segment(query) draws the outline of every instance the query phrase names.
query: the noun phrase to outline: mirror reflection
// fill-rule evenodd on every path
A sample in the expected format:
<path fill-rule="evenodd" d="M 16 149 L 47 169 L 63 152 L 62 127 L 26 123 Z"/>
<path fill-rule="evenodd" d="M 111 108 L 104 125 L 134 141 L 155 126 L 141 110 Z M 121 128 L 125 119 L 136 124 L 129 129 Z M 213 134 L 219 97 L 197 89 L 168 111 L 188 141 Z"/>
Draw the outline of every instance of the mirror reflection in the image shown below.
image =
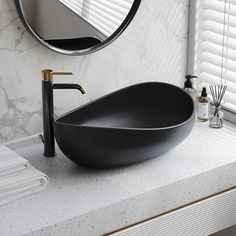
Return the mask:
<path fill-rule="evenodd" d="M 24 19 L 25 23 L 35 36 L 53 49 L 57 48 L 65 50 L 85 50 L 98 45 L 109 39 L 119 28 L 126 19 L 135 2 L 139 5 L 140 0 L 49 0 L 18 0 L 22 16 Z"/>

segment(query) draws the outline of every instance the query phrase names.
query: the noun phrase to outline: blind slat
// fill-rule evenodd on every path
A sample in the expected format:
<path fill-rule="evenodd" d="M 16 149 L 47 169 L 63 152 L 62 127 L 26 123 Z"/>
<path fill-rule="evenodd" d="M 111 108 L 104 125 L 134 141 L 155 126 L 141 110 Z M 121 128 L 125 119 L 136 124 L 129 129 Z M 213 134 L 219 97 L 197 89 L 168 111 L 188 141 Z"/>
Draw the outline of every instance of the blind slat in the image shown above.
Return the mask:
<path fill-rule="evenodd" d="M 219 23 L 224 24 L 224 14 L 216 11 L 207 9 L 208 10 L 204 10 L 201 14 L 202 19 L 209 20 L 211 20 Z M 236 17 L 231 16 L 230 19 L 229 26 L 234 27 L 236 28 Z"/>
<path fill-rule="evenodd" d="M 207 72 L 205 73 L 211 74 L 217 77 L 221 77 L 221 67 L 219 66 L 214 65 L 210 63 L 204 61 L 199 64 L 199 69 L 200 73 L 203 72 Z M 227 71 L 223 70 L 222 72 L 223 74 L 223 78 L 224 78 L 228 81 L 235 83 L 236 73 L 228 70 Z"/>
<path fill-rule="evenodd" d="M 225 3 L 224 1 L 220 2 L 222 1 L 212 0 L 202 0 L 202 4 L 201 2 L 203 8 L 210 9 L 216 11 L 220 13 L 224 13 L 224 9 Z M 230 7 L 226 7 L 226 8 L 225 12 L 230 15 L 235 16 L 236 16 L 236 5 L 232 5 L 234 4 L 230 5 Z M 229 0 L 226 1 L 229 3 Z"/>
<path fill-rule="evenodd" d="M 222 57 L 222 48 L 221 46 L 214 43 L 208 42 L 209 41 L 205 41 L 201 43 L 199 47 L 203 52 L 208 52 L 217 56 Z M 226 60 L 228 59 L 234 62 L 235 60 L 236 62 L 236 50 L 234 50 L 230 48 L 228 48 L 227 51 L 227 58 L 224 59 Z"/>
<path fill-rule="evenodd" d="M 203 61 L 208 62 L 214 65 L 219 66 L 221 67 L 222 63 L 222 58 L 219 56 L 217 56 L 213 54 L 206 52 L 202 52 L 204 53 L 201 53 L 199 57 L 200 61 Z M 225 59 L 225 61 L 227 60 L 227 64 L 226 61 L 224 64 L 224 68 L 226 68 L 226 69 L 231 71 L 236 72 L 236 70 L 235 61 L 229 60 Z"/>
<path fill-rule="evenodd" d="M 208 31 L 219 34 L 220 34 L 223 38 L 222 33 L 224 29 L 224 25 L 220 23 L 215 22 L 210 20 L 204 20 L 201 24 L 200 26 L 202 31 Z M 228 26 L 225 31 L 225 35 L 232 38 L 236 38 L 236 28 Z M 221 45 L 222 47 L 222 44 Z"/>
<path fill-rule="evenodd" d="M 210 31 L 203 31 L 201 34 L 200 38 L 203 42 L 204 41 L 212 42 L 221 46 L 223 43 L 223 36 Z M 236 50 L 236 39 L 230 38 L 227 39 L 229 40 L 225 40 L 225 47 L 226 47 Z"/>

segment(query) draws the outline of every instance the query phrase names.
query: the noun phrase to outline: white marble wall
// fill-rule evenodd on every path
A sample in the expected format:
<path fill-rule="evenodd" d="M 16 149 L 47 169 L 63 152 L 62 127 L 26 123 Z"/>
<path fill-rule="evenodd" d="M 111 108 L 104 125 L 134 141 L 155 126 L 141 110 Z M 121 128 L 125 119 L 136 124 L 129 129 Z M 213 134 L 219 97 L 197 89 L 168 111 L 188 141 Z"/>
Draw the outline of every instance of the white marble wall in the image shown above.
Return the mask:
<path fill-rule="evenodd" d="M 146 81 L 164 81 L 175 84 L 182 85 L 186 67 L 187 28 L 188 8 L 188 0 L 143 0 L 137 14 L 125 32 L 111 45 L 97 53 L 81 57 L 71 57 L 55 53 L 40 44 L 26 31 L 17 14 L 13 0 L 0 0 L 0 142 L 14 139 L 42 131 L 41 98 L 41 84 L 40 71 L 44 68 L 50 68 L 61 71 L 72 71 L 76 75 L 71 78 L 57 78 L 59 82 L 65 81 L 79 83 L 86 88 L 87 94 L 83 96 L 76 91 L 55 91 L 55 113 L 59 115 L 66 111 L 117 89 L 136 83 Z"/>

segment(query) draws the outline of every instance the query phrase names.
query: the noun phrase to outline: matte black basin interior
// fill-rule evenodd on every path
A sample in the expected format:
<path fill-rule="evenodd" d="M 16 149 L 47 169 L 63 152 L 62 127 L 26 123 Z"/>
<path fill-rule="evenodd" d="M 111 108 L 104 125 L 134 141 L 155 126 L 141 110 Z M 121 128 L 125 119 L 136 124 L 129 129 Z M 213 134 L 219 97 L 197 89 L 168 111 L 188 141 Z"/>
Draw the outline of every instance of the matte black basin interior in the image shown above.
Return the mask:
<path fill-rule="evenodd" d="M 95 168 L 105 168 L 121 166 L 131 164 L 150 159 L 170 150 L 184 140 L 191 131 L 194 123 L 195 113 L 194 103 L 191 97 L 184 91 L 180 88 L 166 83 L 151 82 L 134 85 L 120 90 L 105 96 L 93 102 L 79 108 L 59 118 L 54 122 L 55 136 L 58 144 L 61 149 L 68 158 L 80 165 Z"/>

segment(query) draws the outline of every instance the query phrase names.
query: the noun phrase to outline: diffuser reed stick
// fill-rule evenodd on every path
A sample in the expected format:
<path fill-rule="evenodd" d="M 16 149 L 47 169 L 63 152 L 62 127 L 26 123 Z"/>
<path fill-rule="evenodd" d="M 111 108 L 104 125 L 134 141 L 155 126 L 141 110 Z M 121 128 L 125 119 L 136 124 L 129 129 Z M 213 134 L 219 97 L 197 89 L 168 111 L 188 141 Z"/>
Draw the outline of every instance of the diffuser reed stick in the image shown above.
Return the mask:
<path fill-rule="evenodd" d="M 219 107 L 221 104 L 223 98 L 225 94 L 227 87 L 226 85 L 216 85 L 218 86 L 209 85 L 210 90 L 212 95 L 213 102 L 215 107 Z"/>
<path fill-rule="evenodd" d="M 213 116 L 210 120 L 210 127 L 217 128 L 221 128 L 223 125 L 223 114 L 220 110 L 222 100 L 225 94 L 227 87 L 226 85 L 209 85 L 209 86 L 211 93 L 213 102 L 214 110 Z"/>

